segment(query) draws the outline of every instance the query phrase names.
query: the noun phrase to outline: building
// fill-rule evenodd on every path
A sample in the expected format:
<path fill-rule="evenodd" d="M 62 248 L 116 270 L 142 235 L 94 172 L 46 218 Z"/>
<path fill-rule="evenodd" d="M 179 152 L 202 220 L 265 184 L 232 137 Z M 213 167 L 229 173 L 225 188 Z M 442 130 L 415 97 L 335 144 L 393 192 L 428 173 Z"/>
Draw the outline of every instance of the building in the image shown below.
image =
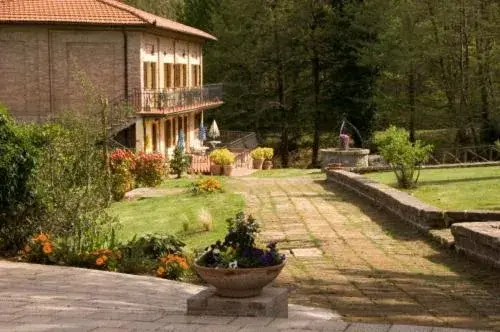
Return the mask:
<path fill-rule="evenodd" d="M 222 105 L 222 85 L 203 85 L 203 61 L 202 46 L 208 40 L 216 40 L 214 36 L 202 31 L 137 9 L 114 0 L 1 0 L 0 8 L 0 102 L 6 105 L 16 120 L 42 122 L 64 110 L 83 111 L 85 106 L 85 86 L 90 86 L 116 104 L 125 102 L 132 106 L 134 112 L 117 135 L 117 140 L 126 146 L 135 148 L 139 151 L 169 153 L 174 149 L 180 129 L 184 132 L 187 149 L 199 146 L 198 131 L 202 111 Z"/>

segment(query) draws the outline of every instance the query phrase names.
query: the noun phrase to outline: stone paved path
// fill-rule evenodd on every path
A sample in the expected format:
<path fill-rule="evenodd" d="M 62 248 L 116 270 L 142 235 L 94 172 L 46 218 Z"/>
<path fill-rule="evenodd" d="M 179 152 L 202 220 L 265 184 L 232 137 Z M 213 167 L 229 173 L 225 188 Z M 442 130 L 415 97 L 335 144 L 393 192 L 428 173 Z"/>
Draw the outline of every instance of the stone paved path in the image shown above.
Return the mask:
<path fill-rule="evenodd" d="M 270 318 L 185 316 L 187 298 L 203 289 L 204 287 L 145 276 L 139 276 L 75 268 L 19 263 L 0 261 L 0 332 L 33 331 L 80 331 L 107 332 L 154 331 L 244 332 L 299 331 L 359 332 L 399 332 L 404 331 L 427 332 L 474 332 L 474 330 L 461 330 L 399 325 L 352 323 L 343 322 L 339 315 L 327 310 L 293 305 L 289 305 L 289 318 Z"/>
<path fill-rule="evenodd" d="M 411 324 L 493 329 L 500 331 L 500 273 L 467 260 L 445 249 L 438 248 L 401 222 L 383 214 L 353 197 L 328 186 L 325 180 L 305 178 L 273 179 L 241 178 L 233 184 L 247 196 L 248 210 L 264 221 L 263 236 L 271 240 L 281 240 L 280 249 L 291 249 L 318 248 L 319 250 L 295 250 L 297 257 L 290 255 L 288 263 L 278 282 L 292 288 L 291 299 L 296 303 L 333 309 L 342 315 L 347 321 Z"/>

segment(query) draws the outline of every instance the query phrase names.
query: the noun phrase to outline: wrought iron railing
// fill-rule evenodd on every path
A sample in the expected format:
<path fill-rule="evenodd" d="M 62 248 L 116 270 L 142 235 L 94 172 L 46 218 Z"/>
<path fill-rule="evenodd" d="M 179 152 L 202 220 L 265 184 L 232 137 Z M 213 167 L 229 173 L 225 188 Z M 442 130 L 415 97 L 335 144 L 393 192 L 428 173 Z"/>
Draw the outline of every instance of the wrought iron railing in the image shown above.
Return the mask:
<path fill-rule="evenodd" d="M 428 164 L 438 164 L 459 163 L 482 162 L 500 161 L 500 151 L 495 145 L 479 145 L 477 146 L 449 148 L 444 148 L 436 149 L 432 154 Z"/>
<path fill-rule="evenodd" d="M 210 84 L 196 87 L 192 87 L 168 89 L 158 89 L 154 90 L 148 89 L 134 91 L 129 100 L 131 104 L 138 113 L 172 113 L 190 109 L 218 104 L 222 102 L 223 94 L 223 88 L 222 84 Z"/>

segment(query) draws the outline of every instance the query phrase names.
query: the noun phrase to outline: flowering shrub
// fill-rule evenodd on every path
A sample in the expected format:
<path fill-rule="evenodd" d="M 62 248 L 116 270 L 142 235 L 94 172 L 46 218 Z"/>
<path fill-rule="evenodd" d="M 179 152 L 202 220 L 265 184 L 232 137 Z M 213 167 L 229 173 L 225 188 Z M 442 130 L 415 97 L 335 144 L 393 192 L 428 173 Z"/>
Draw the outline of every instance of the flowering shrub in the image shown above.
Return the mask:
<path fill-rule="evenodd" d="M 235 158 L 234 154 L 227 149 L 226 148 L 222 148 L 220 149 L 216 149 L 212 151 L 209 155 L 210 160 L 214 163 L 214 164 L 223 166 L 224 165 L 230 165 L 234 163 L 235 159 Z"/>
<path fill-rule="evenodd" d="M 131 151 L 122 149 L 118 149 L 113 151 L 110 155 L 110 163 L 112 178 L 112 192 L 114 200 L 119 200 L 124 197 L 125 193 L 133 189 L 134 183 L 134 178 L 133 171 L 135 167 L 135 155 Z"/>
<path fill-rule="evenodd" d="M 46 264 L 51 263 L 56 262 L 54 249 L 54 244 L 51 240 L 49 235 L 45 233 L 41 233 L 31 238 L 22 251 L 22 255 L 26 261 Z"/>
<path fill-rule="evenodd" d="M 122 255 L 121 251 L 102 248 L 103 249 L 98 249 L 89 254 L 85 255 L 90 267 L 96 269 L 112 271 L 117 271 L 122 259 Z"/>
<path fill-rule="evenodd" d="M 189 268 L 189 266 L 185 258 L 181 256 L 172 254 L 168 254 L 163 256 L 159 258 L 156 270 L 156 275 L 161 278 L 176 280 L 180 279 L 185 273 Z"/>
<path fill-rule="evenodd" d="M 142 186 L 153 187 L 159 185 L 162 181 L 165 175 L 166 169 L 165 162 L 165 158 L 161 154 L 155 153 L 148 154 L 140 152 L 136 156 L 135 169 L 134 171 L 136 178 L 137 183 Z"/>
<path fill-rule="evenodd" d="M 272 159 L 274 155 L 274 151 L 273 148 L 262 148 L 262 154 L 266 160 L 270 160 Z"/>
<path fill-rule="evenodd" d="M 206 177 L 199 180 L 193 184 L 193 187 L 192 192 L 195 194 L 209 193 L 220 192 L 222 191 L 222 186 L 220 182 L 216 178 L 210 177 Z"/>
<path fill-rule="evenodd" d="M 208 267 L 231 268 L 252 268 L 278 265 L 284 262 L 285 256 L 279 253 L 276 247 L 276 243 L 269 243 L 266 248 L 260 248 L 255 246 L 255 239 L 256 235 L 259 231 L 259 226 L 256 220 L 251 216 L 246 217 L 241 211 L 233 218 L 228 219 L 228 232 L 225 237 L 224 242 L 218 241 L 206 249 L 204 254 L 198 259 L 197 264 Z"/>
<path fill-rule="evenodd" d="M 265 152 L 264 148 L 260 147 L 257 147 L 250 152 L 250 156 L 255 160 L 263 160 L 267 157 L 265 157 Z"/>

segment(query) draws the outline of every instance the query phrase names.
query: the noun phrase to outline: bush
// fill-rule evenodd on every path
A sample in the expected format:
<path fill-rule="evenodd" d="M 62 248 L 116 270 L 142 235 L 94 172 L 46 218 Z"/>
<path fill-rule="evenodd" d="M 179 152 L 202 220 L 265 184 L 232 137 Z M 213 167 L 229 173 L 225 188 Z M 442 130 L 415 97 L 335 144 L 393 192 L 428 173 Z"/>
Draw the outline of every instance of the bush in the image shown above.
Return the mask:
<path fill-rule="evenodd" d="M 113 197 L 116 200 L 120 200 L 124 197 L 125 193 L 133 189 L 134 185 L 134 177 L 133 173 L 135 166 L 135 157 L 133 153 L 129 150 L 117 149 L 110 154 L 110 166 L 111 170 L 112 182 L 111 188 Z"/>
<path fill-rule="evenodd" d="M 234 163 L 235 159 L 235 158 L 234 154 L 227 149 L 226 148 L 222 148 L 220 149 L 216 149 L 212 151 L 209 155 L 210 160 L 214 163 L 214 164 L 223 166 L 226 165 L 230 165 Z"/>
<path fill-rule="evenodd" d="M 193 184 L 192 192 L 195 194 L 212 193 L 217 192 L 221 192 L 222 190 L 222 186 L 220 182 L 220 181 L 215 178 L 211 177 L 206 177 L 201 179 L 194 183 Z"/>
<path fill-rule="evenodd" d="M 260 147 L 258 147 L 256 148 L 250 152 L 250 157 L 251 155 L 252 159 L 259 160 L 263 160 L 267 157 L 266 156 L 264 148 Z"/>
<path fill-rule="evenodd" d="M 413 145 L 409 139 L 409 133 L 404 129 L 393 126 L 384 131 L 376 134 L 375 141 L 378 146 L 381 155 L 395 173 L 399 186 L 403 188 L 411 188 L 417 183 L 419 175 L 420 166 L 423 162 L 427 161 L 433 148 L 432 145 L 423 145 L 418 139 Z"/>
<path fill-rule="evenodd" d="M 36 189 L 34 181 L 36 172 L 36 162 L 39 151 L 35 143 L 34 131 L 25 130 L 21 125 L 16 125 L 8 114 L 6 109 L 0 105 L 0 231 L 0 251 L 16 252 L 22 248 L 28 237 L 40 228 L 40 221 L 37 215 L 42 209 L 42 205 L 36 194 Z"/>
<path fill-rule="evenodd" d="M 181 254 L 186 243 L 184 243 L 172 235 L 152 234 L 146 234 L 137 238 L 136 236 L 124 245 L 119 248 L 125 253 L 135 251 L 143 253 L 146 258 L 156 259 L 165 254 Z"/>
<path fill-rule="evenodd" d="M 154 187 L 160 184 L 163 180 L 166 172 L 165 159 L 161 154 L 155 153 L 147 154 L 141 152 L 137 154 L 135 168 L 134 172 L 136 177 L 136 182 L 141 186 Z"/>
<path fill-rule="evenodd" d="M 29 241 L 25 246 L 22 252 L 22 255 L 25 260 L 29 262 L 40 263 L 44 264 L 55 263 L 56 261 L 54 249 L 54 244 L 51 239 L 49 235 L 44 233 L 41 233 L 36 236 L 32 237 Z"/>
<path fill-rule="evenodd" d="M 173 158 L 170 161 L 170 167 L 174 173 L 175 174 L 177 175 L 177 179 L 181 177 L 182 173 L 187 171 L 190 165 L 190 160 L 188 156 L 183 152 L 185 151 L 177 146 L 176 146 L 174 150 Z"/>
<path fill-rule="evenodd" d="M 274 151 L 273 148 L 262 148 L 263 152 L 263 155 L 265 159 L 270 160 L 272 159 L 274 155 Z"/>

